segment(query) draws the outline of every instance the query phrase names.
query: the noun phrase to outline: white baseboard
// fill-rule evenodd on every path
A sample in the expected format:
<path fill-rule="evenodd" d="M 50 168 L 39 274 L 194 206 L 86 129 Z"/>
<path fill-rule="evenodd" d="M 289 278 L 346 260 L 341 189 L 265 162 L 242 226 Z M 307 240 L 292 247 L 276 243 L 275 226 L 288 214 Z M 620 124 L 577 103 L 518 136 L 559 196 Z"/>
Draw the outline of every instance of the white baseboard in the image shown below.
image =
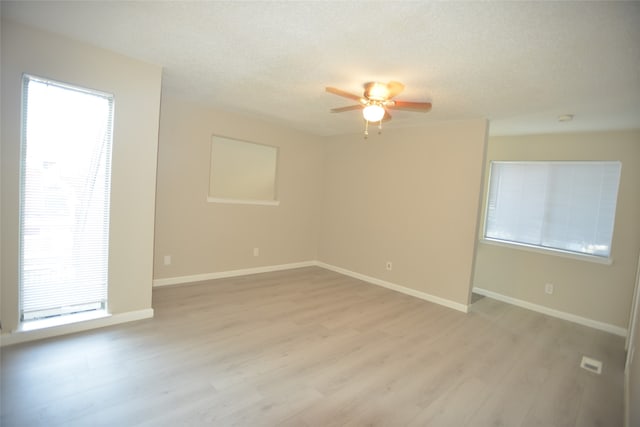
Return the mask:
<path fill-rule="evenodd" d="M 386 281 L 376 278 L 368 276 L 339 267 L 321 262 L 316 262 L 317 266 L 351 277 L 379 286 L 415 297 L 434 303 L 466 313 L 468 312 L 469 306 L 413 289 L 409 288 Z"/>
<path fill-rule="evenodd" d="M 181 284 L 216 279 L 240 276 L 261 273 L 285 270 L 312 266 L 316 266 L 367 282 L 368 283 L 380 286 L 434 303 L 466 313 L 468 312 L 468 305 L 462 304 L 446 299 L 379 279 L 358 273 L 339 267 L 319 261 L 306 261 L 302 262 L 235 270 L 176 277 L 171 278 L 153 279 L 153 286 L 156 287 Z"/>
<path fill-rule="evenodd" d="M 104 317 L 67 324 L 32 330 L 22 331 L 16 331 L 0 335 L 0 347 L 36 340 L 74 333 L 139 320 L 152 318 L 154 314 L 154 310 L 150 308 L 134 311 L 108 315 Z"/>
<path fill-rule="evenodd" d="M 192 275 L 173 277 L 169 278 L 153 279 L 153 286 L 156 287 L 180 284 L 196 282 L 216 279 L 234 277 L 261 273 L 278 271 L 318 265 L 316 261 L 303 261 L 305 262 L 291 263 L 278 265 L 266 266 L 243 269 L 225 271 Z"/>
<path fill-rule="evenodd" d="M 547 315 L 589 327 L 610 333 L 624 337 L 627 337 L 627 329 L 617 326 L 576 315 L 529 302 L 511 297 L 481 288 L 475 287 L 473 289 L 474 293 L 507 303 L 527 309 Z"/>

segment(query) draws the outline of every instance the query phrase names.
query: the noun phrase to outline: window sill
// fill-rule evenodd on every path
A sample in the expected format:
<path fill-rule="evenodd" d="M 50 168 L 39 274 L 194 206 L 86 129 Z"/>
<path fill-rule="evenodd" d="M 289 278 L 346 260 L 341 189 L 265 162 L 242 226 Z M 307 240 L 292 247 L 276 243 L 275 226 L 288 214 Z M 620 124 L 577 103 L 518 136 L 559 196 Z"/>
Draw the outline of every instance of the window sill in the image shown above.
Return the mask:
<path fill-rule="evenodd" d="M 263 200 L 241 199 L 232 199 L 211 197 L 207 197 L 207 202 L 213 203 L 234 204 L 256 205 L 271 206 L 279 206 L 280 202 L 279 200 Z"/>
<path fill-rule="evenodd" d="M 21 322 L 18 328 L 19 332 L 33 331 L 48 328 L 65 325 L 96 319 L 106 318 L 112 316 L 105 310 L 94 310 L 92 311 L 60 316 L 44 319 Z"/>
<path fill-rule="evenodd" d="M 480 242 L 484 244 L 509 248 L 530 252 L 554 256 L 562 257 L 575 260 L 595 263 L 609 266 L 613 264 L 613 259 L 596 256 L 565 251 L 555 249 L 545 248 L 534 246 L 503 241 L 484 238 L 480 238 Z"/>

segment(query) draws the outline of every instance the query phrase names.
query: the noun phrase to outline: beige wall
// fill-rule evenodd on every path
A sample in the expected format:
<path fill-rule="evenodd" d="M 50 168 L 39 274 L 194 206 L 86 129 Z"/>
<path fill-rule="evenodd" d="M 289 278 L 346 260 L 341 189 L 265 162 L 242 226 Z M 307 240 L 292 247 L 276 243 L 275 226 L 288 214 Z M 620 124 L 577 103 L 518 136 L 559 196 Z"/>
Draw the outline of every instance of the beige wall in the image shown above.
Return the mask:
<path fill-rule="evenodd" d="M 2 21 L 1 35 L 2 91 L 2 252 L 1 317 L 4 332 L 14 331 L 18 323 L 18 217 L 21 81 L 22 72 L 115 94 L 109 265 L 109 310 L 113 313 L 123 313 L 151 308 L 154 203 L 160 92 L 162 68 L 144 63 L 55 35 L 38 31 L 10 22 Z"/>
<path fill-rule="evenodd" d="M 613 264 L 609 266 L 585 261 L 484 244 L 478 246 L 474 282 L 475 286 L 513 298 L 627 329 L 629 309 L 634 282 L 637 259 L 640 247 L 640 131 L 573 134 L 564 134 L 490 138 L 487 160 L 620 160 L 622 164 L 621 178 L 612 247 Z M 552 283 L 556 286 L 553 295 L 544 294 L 544 283 Z"/>
<path fill-rule="evenodd" d="M 318 217 L 322 179 L 323 149 L 317 138 L 268 123 L 174 99 L 163 97 L 162 103 L 159 148 L 154 278 L 162 279 L 316 260 L 317 254 Z M 210 143 L 212 134 L 279 147 L 277 183 L 278 206 L 264 206 L 212 203 L 207 202 L 209 178 Z M 165 267 L 163 260 L 165 255 L 171 255 L 172 264 Z M 253 257 L 253 250 L 259 247 L 259 256 Z"/>
<path fill-rule="evenodd" d="M 464 305 L 468 304 L 477 232 L 476 226 L 479 209 L 487 125 L 483 119 L 442 123 L 406 130 L 384 130 L 381 136 L 374 134 L 365 141 L 361 135 L 331 138 L 327 143 L 324 176 L 325 182 L 322 221 L 320 231 L 319 260 L 332 265 Z M 387 260 L 393 263 L 392 271 L 385 270 Z"/>
<path fill-rule="evenodd" d="M 154 279 L 166 279 L 266 266 L 317 260 L 466 305 L 469 296 L 487 126 L 485 120 L 454 122 L 402 131 L 387 130 L 364 141 L 361 134 L 342 137 L 320 138 L 226 112 L 219 111 L 165 96 L 162 102 L 158 172 Z M 279 147 L 278 193 L 279 207 L 207 203 L 210 142 L 212 133 L 220 135 Z M 164 255 L 171 255 L 172 265 L 163 265 Z M 386 260 L 395 265 L 390 273 L 385 268 Z M 260 247 L 260 256 L 253 257 L 253 247 Z"/>

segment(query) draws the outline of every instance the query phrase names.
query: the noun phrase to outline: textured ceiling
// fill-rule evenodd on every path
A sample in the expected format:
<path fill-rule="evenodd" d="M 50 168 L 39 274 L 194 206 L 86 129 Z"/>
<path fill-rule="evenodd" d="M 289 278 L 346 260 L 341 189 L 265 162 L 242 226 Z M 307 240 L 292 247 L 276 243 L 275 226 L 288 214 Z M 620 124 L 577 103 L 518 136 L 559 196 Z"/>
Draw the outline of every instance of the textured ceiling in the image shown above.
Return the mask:
<path fill-rule="evenodd" d="M 3 17 L 55 32 L 164 67 L 163 94 L 186 98 L 221 109 L 257 117 L 315 134 L 330 135 L 361 132 L 362 122 L 358 111 L 330 114 L 329 108 L 349 105 L 351 101 L 324 92 L 324 86 L 333 86 L 361 95 L 363 82 L 398 80 L 406 84 L 406 90 L 396 99 L 433 102 L 430 114 L 396 111 L 386 128 L 419 126 L 434 121 L 479 118 L 489 118 L 493 135 L 640 128 L 640 2 L 224 2 L 93 1 L 89 2 L 2 2 Z M 575 114 L 573 122 L 558 123 L 557 115 Z"/>

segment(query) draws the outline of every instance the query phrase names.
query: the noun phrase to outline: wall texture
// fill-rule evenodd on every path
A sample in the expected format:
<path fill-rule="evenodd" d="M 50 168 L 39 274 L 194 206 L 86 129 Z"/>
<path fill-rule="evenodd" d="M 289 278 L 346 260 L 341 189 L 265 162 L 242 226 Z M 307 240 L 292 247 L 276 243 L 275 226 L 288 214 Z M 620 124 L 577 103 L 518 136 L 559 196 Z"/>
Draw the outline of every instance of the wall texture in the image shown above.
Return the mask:
<path fill-rule="evenodd" d="M 609 266 L 596 263 L 486 244 L 479 244 L 473 285 L 486 290 L 563 312 L 627 329 L 629 310 L 634 283 L 637 259 L 640 248 L 640 131 L 573 134 L 561 134 L 489 138 L 487 161 L 496 160 L 621 160 L 622 166 L 612 248 L 613 264 Z M 553 283 L 555 287 L 553 295 L 544 294 L 544 283 Z"/>
<path fill-rule="evenodd" d="M 268 123 L 170 98 L 163 98 L 162 102 L 159 146 L 154 277 L 158 279 L 174 278 L 315 260 L 317 255 L 318 223 L 322 177 L 323 147 L 317 138 Z M 212 134 L 279 147 L 277 179 L 277 191 L 279 206 L 266 206 L 214 203 L 207 202 L 209 178 L 210 146 Z M 171 255 L 171 265 L 163 265 L 165 255 Z M 259 248 L 259 256 L 253 256 L 253 248 Z"/>
<path fill-rule="evenodd" d="M 441 123 L 413 129 L 386 130 L 379 136 L 374 134 L 365 141 L 361 134 L 328 139 L 324 173 L 324 195 L 319 250 L 319 260 L 353 272 L 379 279 L 433 296 L 464 305 L 468 305 L 474 257 L 486 142 L 487 123 L 483 119 Z M 385 269 L 388 261 L 392 262 L 392 270 Z"/>
<path fill-rule="evenodd" d="M 1 320 L 4 332 L 14 331 L 18 324 L 18 222 L 21 107 L 21 75 L 27 73 L 111 93 L 115 96 L 112 172 L 112 185 L 109 266 L 109 311 L 115 314 L 151 309 L 153 234 L 157 145 L 161 79 L 162 69 L 158 67 L 48 33 L 42 32 L 7 21 L 2 21 L 1 35 L 2 89 L 2 216 L 1 220 L 2 246 Z"/>

